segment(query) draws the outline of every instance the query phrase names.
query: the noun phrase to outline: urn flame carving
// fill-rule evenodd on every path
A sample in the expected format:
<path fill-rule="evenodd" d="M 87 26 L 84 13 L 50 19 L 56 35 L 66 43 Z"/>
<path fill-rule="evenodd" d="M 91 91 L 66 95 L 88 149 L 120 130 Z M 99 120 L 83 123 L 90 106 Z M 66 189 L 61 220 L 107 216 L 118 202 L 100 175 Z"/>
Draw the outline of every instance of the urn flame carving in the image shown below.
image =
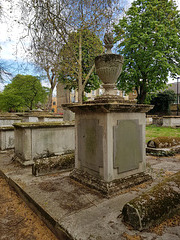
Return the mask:
<path fill-rule="evenodd" d="M 111 51 L 111 49 L 113 45 L 113 37 L 111 33 L 106 33 L 104 38 L 105 46 L 107 49 L 106 54 L 101 55 L 96 57 L 95 60 L 96 73 L 97 73 L 99 77 L 102 81 L 104 83 L 103 86 L 105 88 L 105 92 L 104 95 L 111 94 L 113 94 L 113 90 L 115 86 L 115 82 L 116 82 L 122 70 L 123 61 L 123 57 L 122 56 L 117 54 L 113 54 Z"/>

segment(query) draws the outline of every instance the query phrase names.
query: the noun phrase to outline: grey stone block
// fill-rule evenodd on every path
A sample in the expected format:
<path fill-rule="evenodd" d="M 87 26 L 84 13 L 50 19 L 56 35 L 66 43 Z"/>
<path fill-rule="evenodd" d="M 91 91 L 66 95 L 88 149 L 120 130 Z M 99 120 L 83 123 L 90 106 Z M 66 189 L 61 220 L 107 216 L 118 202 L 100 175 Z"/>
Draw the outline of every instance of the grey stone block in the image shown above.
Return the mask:
<path fill-rule="evenodd" d="M 114 127 L 114 168 L 118 168 L 118 172 L 120 173 L 136 169 L 139 167 L 139 162 L 143 162 L 141 161 L 143 160 L 141 139 L 142 133 L 142 125 L 139 125 L 138 120 L 118 120 L 118 125 Z"/>

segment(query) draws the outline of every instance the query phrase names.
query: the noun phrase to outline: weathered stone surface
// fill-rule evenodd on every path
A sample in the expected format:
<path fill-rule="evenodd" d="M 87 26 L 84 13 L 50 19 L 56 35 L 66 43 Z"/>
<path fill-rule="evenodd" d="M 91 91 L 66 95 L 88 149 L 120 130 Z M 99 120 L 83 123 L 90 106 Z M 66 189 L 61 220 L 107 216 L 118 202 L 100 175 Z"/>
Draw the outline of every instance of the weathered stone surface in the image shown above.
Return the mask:
<path fill-rule="evenodd" d="M 163 122 L 163 117 L 159 117 L 155 116 L 154 118 L 153 116 L 153 122 L 152 123 L 157 126 L 162 126 Z"/>
<path fill-rule="evenodd" d="M 74 124 L 71 122 L 55 122 L 31 123 L 27 122 L 25 123 L 14 124 L 15 130 L 15 156 L 22 160 L 20 161 L 26 163 L 24 162 L 30 161 L 41 158 L 47 157 L 51 155 L 60 155 L 66 153 L 75 149 L 75 133 Z"/>
<path fill-rule="evenodd" d="M 138 197 L 127 203 L 123 208 L 122 212 L 124 221 L 132 226 L 136 229 L 141 230 L 148 228 L 153 225 L 155 225 L 163 220 L 168 216 L 172 216 L 180 205 L 180 171 L 166 179 L 162 182 L 156 185 L 148 191 L 144 193 Z"/>
<path fill-rule="evenodd" d="M 96 96 L 94 100 L 92 101 L 88 101 L 83 104 L 87 104 L 102 103 L 100 104 L 105 103 L 115 103 L 115 104 L 119 103 L 124 104 L 122 103 L 127 104 L 136 104 L 137 102 L 137 100 L 126 100 L 122 97 L 118 95 L 108 95 L 108 99 L 106 95 L 99 95 L 101 96 Z"/>
<path fill-rule="evenodd" d="M 13 124 L 14 123 L 21 122 L 21 118 L 17 116 L 10 115 L 6 114 L 8 115 L 4 114 L 6 115 L 0 115 L 0 126 L 12 126 Z"/>
<path fill-rule="evenodd" d="M 175 226 L 175 227 L 170 228 L 166 230 L 166 233 L 173 234 L 174 234 L 179 237 L 180 240 L 180 227 L 179 226 Z"/>
<path fill-rule="evenodd" d="M 142 162 L 143 160 L 142 147 L 141 142 L 142 144 L 142 125 L 140 125 L 138 120 L 134 119 L 136 120 L 120 120 L 118 121 L 118 125 L 114 127 L 114 168 L 118 168 L 118 173 L 125 172 L 130 170 L 137 169 L 139 166 L 139 162 Z"/>
<path fill-rule="evenodd" d="M 2 150 L 14 148 L 14 127 L 12 126 L 2 126 L 4 127 L 0 127 L 0 150 Z"/>
<path fill-rule="evenodd" d="M 67 126 L 67 127 L 70 126 L 74 125 L 74 124 L 73 120 L 72 122 L 68 121 L 63 121 L 61 122 L 27 122 L 17 123 L 13 124 L 15 128 L 33 128 L 31 129 L 36 128 L 45 128 L 49 127 L 51 128 Z"/>
<path fill-rule="evenodd" d="M 180 239 L 179 236 L 177 236 L 173 234 L 172 234 L 167 233 L 163 234 L 163 236 L 157 237 L 156 240 L 179 240 Z"/>
<path fill-rule="evenodd" d="M 76 115 L 75 119 L 76 139 L 75 167 L 79 172 L 74 174 L 74 178 L 88 184 L 90 186 L 105 192 L 115 191 L 117 190 L 108 190 L 114 180 L 117 182 L 134 175 L 144 173 L 146 167 L 145 152 L 145 112 L 149 111 L 153 106 L 149 105 L 137 104 L 130 102 L 118 102 L 122 100 L 115 97 L 109 93 L 107 99 L 104 97 L 103 101 L 107 100 L 107 102 L 100 102 L 96 101 L 84 104 L 68 104 L 62 105 L 73 111 Z M 92 175 L 92 178 L 82 180 L 85 173 Z M 96 180 L 103 180 L 105 184 L 101 181 L 96 185 Z M 120 189 L 115 185 L 114 189 Z M 95 178 L 95 181 L 91 179 Z M 94 186 L 94 181 L 96 186 Z"/>
<path fill-rule="evenodd" d="M 75 159 L 74 153 L 69 153 L 71 154 L 64 154 L 60 156 L 53 157 L 40 159 L 35 160 L 35 162 L 32 166 L 32 174 L 36 176 L 38 176 L 45 175 L 45 174 L 58 172 L 64 170 L 71 169 L 74 167 Z"/>
<path fill-rule="evenodd" d="M 22 122 L 34 122 L 32 123 L 37 122 L 60 122 L 58 121 L 62 122 L 63 120 L 63 116 L 59 115 L 55 115 L 51 113 L 44 111 L 29 111 L 31 112 L 19 113 L 17 114 L 22 118 Z"/>
<path fill-rule="evenodd" d="M 166 148 L 178 145 L 180 144 L 180 137 L 159 137 L 155 138 L 151 140 L 147 143 L 147 146 L 153 148 Z"/>
<path fill-rule="evenodd" d="M 96 71 L 98 75 L 103 82 L 104 83 L 115 83 L 121 72 L 122 68 L 123 61 L 123 57 L 121 55 L 113 54 L 105 54 L 96 57 L 95 60 Z"/>
<path fill-rule="evenodd" d="M 109 196 L 114 195 L 123 190 L 145 182 L 151 180 L 152 180 L 151 176 L 147 174 L 143 173 L 135 174 L 121 179 L 117 179 L 110 182 L 107 182 L 102 179 L 99 177 L 94 176 L 84 171 L 76 169 L 75 169 L 70 173 L 70 177 L 81 183 L 86 185 L 99 191 L 106 196 Z"/>
<path fill-rule="evenodd" d="M 170 148 L 157 148 L 147 147 L 146 149 L 146 153 L 150 155 L 157 156 L 174 156 L 176 154 L 180 153 L 180 145 L 175 146 Z"/>
<path fill-rule="evenodd" d="M 179 127 L 180 125 L 180 116 L 163 116 L 163 126 L 170 127 Z"/>
<path fill-rule="evenodd" d="M 82 166 L 92 170 L 98 173 L 99 171 L 99 167 L 103 167 L 103 130 L 102 126 L 99 126 L 98 120 L 94 119 L 81 119 L 78 125 L 78 133 L 81 137 L 78 138 L 78 146 L 80 146 L 78 149 L 78 158 L 82 165 Z"/>
<path fill-rule="evenodd" d="M 107 113 L 114 112 L 138 112 L 143 113 L 147 112 L 153 108 L 153 105 L 140 104 L 124 103 L 100 103 L 90 104 L 86 103 L 88 104 L 81 104 L 83 105 L 77 104 L 63 104 L 63 107 L 66 107 L 72 111 L 76 113 L 95 112 Z"/>
<path fill-rule="evenodd" d="M 75 114 L 71 111 L 67 109 L 64 109 L 63 114 L 63 121 L 74 121 L 75 119 Z"/>

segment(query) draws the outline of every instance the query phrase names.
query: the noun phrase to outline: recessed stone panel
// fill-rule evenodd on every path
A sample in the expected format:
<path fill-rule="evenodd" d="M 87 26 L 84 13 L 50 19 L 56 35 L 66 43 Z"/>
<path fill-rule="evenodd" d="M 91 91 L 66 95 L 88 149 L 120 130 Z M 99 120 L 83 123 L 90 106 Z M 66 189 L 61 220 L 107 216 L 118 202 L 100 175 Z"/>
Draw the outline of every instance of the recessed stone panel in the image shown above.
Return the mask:
<path fill-rule="evenodd" d="M 103 129 L 101 125 L 100 127 L 98 120 L 90 119 L 81 119 L 79 124 L 78 125 L 78 158 L 81 163 L 82 166 L 90 169 L 94 171 L 99 172 L 99 167 L 103 167 Z"/>
<path fill-rule="evenodd" d="M 139 162 L 143 162 L 142 141 L 142 125 L 140 125 L 138 120 L 119 120 L 117 126 L 114 126 L 114 132 L 113 141 L 114 145 L 113 149 L 114 161 L 114 168 L 118 168 L 118 173 L 126 172 L 132 170 L 137 169 L 139 166 Z"/>

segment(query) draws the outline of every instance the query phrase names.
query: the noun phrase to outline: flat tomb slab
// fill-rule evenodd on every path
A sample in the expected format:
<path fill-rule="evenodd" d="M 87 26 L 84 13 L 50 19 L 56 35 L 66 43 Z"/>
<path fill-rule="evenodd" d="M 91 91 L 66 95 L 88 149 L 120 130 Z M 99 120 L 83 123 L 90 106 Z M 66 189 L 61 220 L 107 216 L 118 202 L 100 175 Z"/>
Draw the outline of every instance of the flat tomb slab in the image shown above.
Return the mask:
<path fill-rule="evenodd" d="M 32 165 L 32 161 L 36 159 L 67 153 L 70 151 L 74 151 L 75 147 L 75 133 L 74 124 L 69 122 L 53 122 L 43 123 L 37 122 L 39 123 L 23 123 L 14 125 L 15 129 L 15 156 L 19 158 L 25 164 L 28 160 Z"/>

